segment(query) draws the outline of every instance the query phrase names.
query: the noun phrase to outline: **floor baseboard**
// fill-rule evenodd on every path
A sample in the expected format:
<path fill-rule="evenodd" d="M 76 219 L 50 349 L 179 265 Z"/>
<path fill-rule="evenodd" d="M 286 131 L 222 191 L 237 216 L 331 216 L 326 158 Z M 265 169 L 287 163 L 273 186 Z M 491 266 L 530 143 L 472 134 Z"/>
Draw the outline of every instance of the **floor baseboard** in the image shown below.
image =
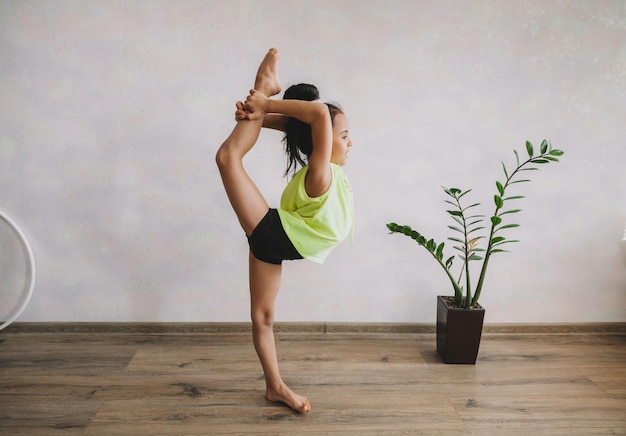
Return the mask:
<path fill-rule="evenodd" d="M 7 327 L 2 333 L 89 333 L 128 334 L 246 334 L 251 332 L 250 322 L 91 322 L 16 322 Z M 391 334 L 435 334 L 435 323 L 353 323 L 331 322 L 279 322 L 275 324 L 275 333 L 313 333 L 338 334 L 342 333 Z M 596 323 L 526 323 L 484 324 L 483 334 L 618 334 L 626 333 L 626 322 L 600 322 Z"/>

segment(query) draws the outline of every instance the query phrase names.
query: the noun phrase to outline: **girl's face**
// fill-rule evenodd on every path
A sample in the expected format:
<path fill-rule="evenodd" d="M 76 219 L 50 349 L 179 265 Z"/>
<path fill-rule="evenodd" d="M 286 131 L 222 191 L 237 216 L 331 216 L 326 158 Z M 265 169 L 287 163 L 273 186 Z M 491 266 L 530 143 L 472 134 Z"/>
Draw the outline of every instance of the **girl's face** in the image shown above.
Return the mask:
<path fill-rule="evenodd" d="M 335 115 L 333 122 L 333 142 L 331 158 L 331 162 L 341 166 L 345 165 L 347 161 L 347 156 L 352 145 L 349 135 L 349 124 L 346 116 L 342 112 Z"/>

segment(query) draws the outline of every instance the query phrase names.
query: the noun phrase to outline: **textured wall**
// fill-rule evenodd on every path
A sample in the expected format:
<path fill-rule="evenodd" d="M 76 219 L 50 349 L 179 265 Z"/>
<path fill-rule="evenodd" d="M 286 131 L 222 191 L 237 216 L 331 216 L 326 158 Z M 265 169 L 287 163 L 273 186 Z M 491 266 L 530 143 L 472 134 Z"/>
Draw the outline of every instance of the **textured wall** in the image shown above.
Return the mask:
<path fill-rule="evenodd" d="M 29 236 L 38 260 L 38 283 L 32 300 L 20 321 L 247 321 L 247 245 L 224 193 L 214 162 L 214 152 L 232 128 L 234 101 L 245 97 L 259 62 L 270 45 L 281 49 L 280 73 L 284 85 L 307 80 L 319 85 L 324 99 L 341 102 L 350 120 L 353 149 L 346 171 L 353 185 L 357 210 L 357 229 L 353 246 L 342 244 L 322 266 L 307 262 L 286 263 L 276 319 L 286 321 L 432 322 L 436 294 L 450 292 L 444 275 L 421 248 L 398 236 L 387 236 L 386 221 L 404 222 L 441 241 L 449 235 L 441 185 L 473 188 L 474 198 L 491 214 L 495 179 L 501 177 L 500 161 L 513 162 L 512 149 L 546 138 L 567 153 L 561 162 L 531 174 L 534 183 L 519 186 L 524 212 L 514 218 L 523 225 L 508 235 L 523 242 L 511 247 L 512 253 L 494 257 L 483 295 L 488 322 L 626 321 L 626 263 L 619 246 L 626 217 L 626 155 L 624 117 L 626 106 L 626 8 L 623 1 L 288 1 L 0 1 L 0 208 L 18 222 Z M 267 131 L 245 162 L 271 204 L 277 204 L 284 182 L 280 135 Z M 18 289 L 21 252 L 8 231 L 0 232 L 0 286 L 5 296 Z"/>

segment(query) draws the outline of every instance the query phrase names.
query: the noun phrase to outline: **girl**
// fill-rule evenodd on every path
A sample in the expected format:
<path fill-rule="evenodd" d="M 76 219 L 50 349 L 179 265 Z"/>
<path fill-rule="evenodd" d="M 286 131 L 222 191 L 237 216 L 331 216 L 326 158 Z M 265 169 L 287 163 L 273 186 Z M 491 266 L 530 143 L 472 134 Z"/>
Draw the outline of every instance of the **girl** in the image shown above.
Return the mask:
<path fill-rule="evenodd" d="M 281 88 L 277 73 L 279 55 L 277 49 L 270 49 L 258 69 L 254 86 L 244 103 L 237 101 L 236 126 L 217 152 L 216 159 L 227 195 L 249 242 L 249 276 L 253 341 L 265 375 L 267 400 L 282 402 L 301 414 L 310 411 L 311 405 L 306 398 L 291 391 L 282 380 L 279 371 L 273 331 L 274 304 L 280 285 L 283 260 L 308 259 L 321 264 L 333 248 L 348 236 L 353 222 L 352 192 L 341 166 L 345 164 L 352 144 L 348 134 L 348 120 L 338 107 L 313 101 L 319 98 L 317 90 L 313 85 L 300 84 L 290 87 L 285 93 L 283 100 L 268 98 L 279 93 Z M 270 209 L 267 202 L 243 167 L 243 156 L 255 145 L 262 127 L 285 131 L 284 141 L 289 162 L 286 174 L 299 164 L 303 165 L 286 186 L 278 209 Z"/>

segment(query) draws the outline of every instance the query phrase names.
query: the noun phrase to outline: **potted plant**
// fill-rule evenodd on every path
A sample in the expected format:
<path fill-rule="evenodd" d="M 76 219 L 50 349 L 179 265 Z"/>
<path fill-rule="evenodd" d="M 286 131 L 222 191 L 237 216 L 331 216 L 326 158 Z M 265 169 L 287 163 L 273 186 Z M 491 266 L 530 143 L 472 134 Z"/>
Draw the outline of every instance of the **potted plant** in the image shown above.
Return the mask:
<path fill-rule="evenodd" d="M 388 223 L 387 228 L 393 233 L 399 233 L 407 236 L 426 249 L 445 272 L 454 290 L 454 296 L 437 296 L 437 349 L 445 363 L 456 363 L 475 364 L 479 348 L 484 316 L 484 309 L 479 302 L 490 258 L 493 254 L 505 252 L 504 245 L 520 241 L 506 238 L 501 231 L 520 226 L 513 223 L 505 224 L 506 218 L 522 210 L 510 205 L 526 197 L 519 195 L 506 196 L 507 190 L 512 185 L 531 181 L 521 175 L 528 171 L 537 170 L 539 165 L 558 162 L 558 158 L 564 154 L 561 150 L 553 149 L 549 141 L 545 140 L 541 143 L 539 154 L 535 154 L 534 146 L 527 140 L 526 145 L 527 159 L 522 161 L 516 149 L 515 151 L 516 167 L 511 172 L 502 161 L 504 181 L 496 181 L 497 192 L 494 196 L 495 210 L 489 218 L 488 225 L 489 232 L 486 236 L 478 233 L 488 228 L 484 225 L 485 216 L 473 212 L 480 203 L 464 204 L 465 197 L 472 189 L 464 190 L 456 188 L 442 188 L 448 197 L 445 202 L 452 207 L 447 212 L 455 223 L 447 227 L 456 233 L 447 239 L 457 244 L 452 248 L 460 252 L 447 258 L 444 254 L 444 242 L 439 243 L 427 238 L 407 225 Z M 482 261 L 476 288 L 472 288 L 470 265 L 474 261 Z M 458 257 L 461 262 L 458 277 L 452 271 L 454 260 Z M 481 241 L 486 241 L 486 245 L 481 246 Z"/>

